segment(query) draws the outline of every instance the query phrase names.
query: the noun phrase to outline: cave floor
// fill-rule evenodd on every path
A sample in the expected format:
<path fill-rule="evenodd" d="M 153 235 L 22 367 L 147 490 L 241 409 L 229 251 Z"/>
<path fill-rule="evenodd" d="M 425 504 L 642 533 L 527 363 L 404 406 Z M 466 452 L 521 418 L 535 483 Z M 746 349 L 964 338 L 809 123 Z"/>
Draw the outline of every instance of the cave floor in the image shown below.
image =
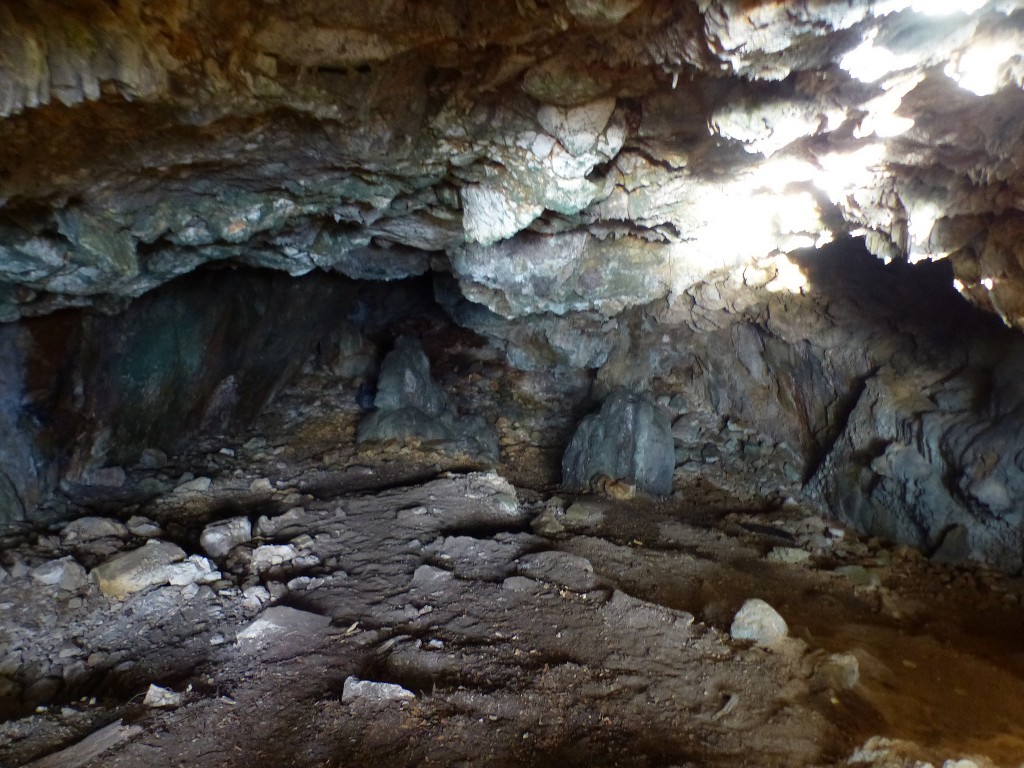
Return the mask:
<path fill-rule="evenodd" d="M 69 488 L 68 499 L 89 522 L 11 535 L 0 554 L 0 766 L 302 766 L 523 765 L 724 766 L 941 765 L 945 759 L 972 758 L 977 765 L 1017 766 L 1024 758 L 1024 654 L 1020 653 L 1022 581 L 982 567 L 956 568 L 930 562 L 917 552 L 859 538 L 794 501 L 769 504 L 736 497 L 691 477 L 667 500 L 560 495 L 551 472 L 559 440 L 537 441 L 544 429 L 559 437 L 571 418 L 522 431 L 512 416 L 501 425 L 503 459 L 496 471 L 419 444 L 354 446 L 358 409 L 344 392 L 326 389 L 313 400 L 281 396 L 261 421 L 239 438 L 205 438 L 180 457 L 148 457 L 116 488 Z M 175 543 L 187 555 L 203 555 L 199 535 L 210 523 L 232 518 L 249 520 L 254 536 L 204 568 L 179 568 L 172 577 L 129 574 L 155 582 L 116 596 L 102 593 L 99 582 L 53 566 L 61 557 L 90 569 L 151 539 Z M 790 636 L 768 647 L 730 638 L 729 629 L 738 607 L 754 596 L 768 602 L 787 620 Z M 156 702 L 150 684 L 167 690 Z"/>

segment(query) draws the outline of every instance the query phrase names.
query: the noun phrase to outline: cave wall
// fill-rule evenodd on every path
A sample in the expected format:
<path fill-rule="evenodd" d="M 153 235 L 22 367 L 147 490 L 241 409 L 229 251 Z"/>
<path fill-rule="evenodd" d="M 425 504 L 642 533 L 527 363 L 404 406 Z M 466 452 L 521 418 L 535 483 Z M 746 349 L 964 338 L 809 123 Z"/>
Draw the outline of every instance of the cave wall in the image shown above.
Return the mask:
<path fill-rule="evenodd" d="M 8 518 L 22 517 L 62 481 L 95 481 L 105 462 L 127 461 L 142 447 L 172 445 L 199 429 L 234 429 L 266 402 L 328 329 L 335 333 L 337 371 L 371 373 L 379 350 L 339 324 L 346 304 L 377 313 L 384 294 L 333 296 L 329 274 L 374 281 L 430 280 L 454 322 L 483 336 L 520 370 L 594 373 L 593 406 L 615 388 L 651 389 L 674 420 L 677 474 L 702 471 L 766 497 L 806 492 L 845 522 L 954 559 L 972 556 L 1019 567 L 1017 340 L 958 305 L 961 296 L 1011 327 L 1024 327 L 1021 190 L 1024 10 L 1014 2 L 741 2 L 737 0 L 511 0 L 496 3 L 234 0 L 218 4 L 30 0 L 0 8 L 0 346 L 0 421 L 5 431 L 0 491 Z M 213 264 L 266 269 L 309 280 L 275 286 L 252 272 L 203 274 L 187 298 L 172 280 Z M 838 280 L 828 245 L 854 237 L 890 271 L 859 255 Z M 911 264 L 943 260 L 925 292 Z"/>
<path fill-rule="evenodd" d="M 116 486 L 125 480 L 119 466 L 136 461 L 144 448 L 172 451 L 200 430 L 215 434 L 244 427 L 314 351 L 315 345 L 355 306 L 356 293 L 351 284 L 323 275 L 299 281 L 265 271 L 204 271 L 137 300 L 118 316 L 107 316 L 88 311 L 69 310 L 24 322 L 0 324 L 0 419 L 6 437 L 0 447 L 0 521 L 16 521 L 29 517 L 60 483 Z"/>

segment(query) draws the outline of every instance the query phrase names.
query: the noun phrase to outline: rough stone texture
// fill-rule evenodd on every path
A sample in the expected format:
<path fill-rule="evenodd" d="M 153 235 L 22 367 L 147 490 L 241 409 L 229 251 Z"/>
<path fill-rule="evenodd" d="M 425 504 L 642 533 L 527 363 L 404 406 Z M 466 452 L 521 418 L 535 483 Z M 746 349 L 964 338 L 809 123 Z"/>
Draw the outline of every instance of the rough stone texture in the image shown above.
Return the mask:
<path fill-rule="evenodd" d="M 324 632 L 331 622 L 329 617 L 285 606 L 274 606 L 268 608 L 254 621 L 238 633 L 237 641 L 244 652 L 253 652 L 270 645 L 277 645 L 285 643 L 292 643 L 301 638 L 314 638 Z"/>
<path fill-rule="evenodd" d="M 570 489 L 587 490 L 598 476 L 627 481 L 643 491 L 658 495 L 666 495 L 671 492 L 675 457 L 671 428 L 668 418 L 654 402 L 650 394 L 620 391 L 608 396 L 597 414 L 592 414 L 581 421 L 562 459 L 563 484 Z"/>
<path fill-rule="evenodd" d="M 218 432 L 253 418 L 286 380 L 296 371 L 332 322 L 354 298 L 353 286 L 322 278 L 300 283 L 267 273 L 232 274 L 229 286 L 215 273 L 197 275 L 140 299 L 115 318 L 80 311 L 36 319 L 26 324 L 0 324 L 0 426 L 21 438 L 0 442 L 0 519 L 17 520 L 28 518 L 60 481 L 95 486 L 95 470 L 107 463 L 133 462 L 145 448 L 175 448 L 201 428 Z"/>
<path fill-rule="evenodd" d="M 748 640 L 760 645 L 768 647 L 777 646 L 788 637 L 789 628 L 782 616 L 768 603 L 758 598 L 751 598 L 745 602 L 735 616 L 730 628 L 730 635 L 737 640 Z"/>
<path fill-rule="evenodd" d="M 200 535 L 200 544 L 208 555 L 213 558 L 220 558 L 226 555 L 237 545 L 250 541 L 252 537 L 252 530 L 251 521 L 244 517 L 235 517 L 224 520 L 218 521 L 207 526 Z"/>
<path fill-rule="evenodd" d="M 382 363 L 374 403 L 377 412 L 369 416 L 360 426 L 360 440 L 400 439 L 412 436 L 440 440 L 453 438 L 455 416 L 450 401 L 431 376 L 430 363 L 419 341 L 410 337 L 402 337 L 397 341 L 393 350 L 386 355 Z"/>
<path fill-rule="evenodd" d="M 113 597 L 121 598 L 149 587 L 168 583 L 176 572 L 171 570 L 174 565 L 179 563 L 185 559 L 186 553 L 178 546 L 169 542 L 159 541 L 152 541 L 141 547 L 119 554 L 93 569 L 91 575 L 96 581 L 103 594 Z"/>
<path fill-rule="evenodd" d="M 397 684 L 363 680 L 351 676 L 345 679 L 342 694 L 342 704 L 349 704 L 356 702 L 369 703 L 394 702 L 414 700 L 416 695 Z"/>
<path fill-rule="evenodd" d="M 938 360 L 941 344 L 905 316 L 863 321 L 872 293 L 915 305 L 888 285 L 849 303 L 839 287 L 805 279 L 829 256 L 824 244 L 854 234 L 907 280 L 909 263 L 945 258 L 943 281 L 1011 326 L 1024 326 L 1021 190 L 1021 9 L 1013 2 L 969 4 L 959 11 L 929 3 L 804 3 L 642 0 L 504 1 L 486 4 L 393 2 L 154 4 L 34 0 L 0 11 L 0 318 L 0 347 L 0 434 L 19 436 L 0 444 L 0 524 L 35 519 L 41 502 L 62 485 L 118 488 L 121 499 L 147 497 L 123 479 L 124 467 L 146 448 L 172 449 L 197 430 L 222 431 L 251 419 L 344 313 L 348 324 L 320 352 L 336 372 L 364 378 L 395 335 L 369 337 L 367 325 L 400 313 L 363 286 L 338 296 L 321 274 L 285 291 L 267 277 L 210 271 L 161 293 L 153 289 L 205 265 L 264 267 L 293 275 L 332 270 L 360 280 L 399 280 L 434 273 L 440 302 L 525 370 L 597 371 L 596 398 L 620 386 L 667 397 L 679 473 L 745 474 L 761 497 L 793 495 L 805 482 L 824 508 L 869 531 L 919 546 L 944 562 L 975 557 L 1013 569 L 1021 566 L 1020 477 L 1014 460 L 1022 433 L 1010 342 L 959 338 L 951 361 Z M 381 408 L 379 436 L 442 438 L 478 457 L 498 454 L 479 419 L 457 425 Z M 66 306 L 115 312 L 142 296 L 118 317 L 53 313 Z M 891 384 L 896 378 L 928 389 L 931 407 Z"/>
<path fill-rule="evenodd" d="M 386 355 L 382 363 L 374 403 L 375 410 L 359 424 L 358 439 L 362 441 L 402 440 L 410 438 L 436 442 L 493 460 L 497 455 L 496 439 L 492 429 L 479 417 L 459 417 L 450 399 L 431 376 L 430 363 L 419 340 L 403 336 L 398 339 L 393 350 Z"/>
<path fill-rule="evenodd" d="M 715 270 L 861 230 L 873 251 L 887 258 L 950 258 L 965 294 L 1014 323 L 1021 317 L 1020 216 L 1014 211 L 1021 143 L 1011 126 L 1022 105 L 1016 4 L 973 4 L 963 13 L 924 3 L 786 4 L 721 0 L 682 5 L 661 0 L 501 2 L 469 7 L 451 0 L 433 4 L 353 2 L 274 6 L 239 0 L 227 11 L 172 2 L 157 7 L 35 1 L 4 10 L 0 90 L 0 160 L 4 189 L 0 226 L 0 316 L 7 319 L 144 292 L 205 262 L 231 260 L 299 273 L 330 268 L 360 278 L 396 278 L 425 272 L 434 253 L 511 238 L 527 227 L 543 233 L 585 232 L 601 241 L 630 238 L 625 261 L 665 264 L 677 292 Z"/>

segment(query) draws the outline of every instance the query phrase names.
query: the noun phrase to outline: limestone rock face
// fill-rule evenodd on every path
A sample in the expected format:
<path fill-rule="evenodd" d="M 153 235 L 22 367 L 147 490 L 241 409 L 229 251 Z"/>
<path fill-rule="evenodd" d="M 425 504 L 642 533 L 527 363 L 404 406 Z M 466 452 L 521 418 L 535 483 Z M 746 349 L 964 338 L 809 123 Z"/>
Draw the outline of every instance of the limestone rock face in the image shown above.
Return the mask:
<path fill-rule="evenodd" d="M 950 259 L 963 293 L 1014 325 L 1024 317 L 1017 200 L 1022 144 L 1013 126 L 1022 108 L 1019 10 L 1015 3 L 970 3 L 961 10 L 925 3 L 787 4 L 722 0 L 680 4 L 662 0 L 560 0 L 552 4 L 505 1 L 484 4 L 347 1 L 277 5 L 238 0 L 212 7 L 172 1 L 159 6 L 37 0 L 3 10 L 0 86 L 0 320 L 137 295 L 205 263 L 228 260 L 301 274 L 323 268 L 363 279 L 396 279 L 451 265 L 465 288 L 501 314 L 629 306 L 683 290 L 717 269 L 746 264 L 853 232 L 866 234 L 871 251 L 887 259 Z M 518 237 L 526 229 L 534 234 L 489 256 L 503 266 L 487 277 L 476 268 L 487 246 Z M 535 263 L 535 278 L 513 284 L 503 270 L 520 270 L 538 249 L 552 252 Z M 646 276 L 637 287 L 624 278 L 640 265 Z M 557 236 L 541 249 L 536 235 Z"/>
<path fill-rule="evenodd" d="M 570 489 L 588 490 L 596 477 L 604 476 L 613 480 L 624 480 L 641 490 L 657 495 L 668 495 L 671 491 L 675 462 L 674 445 L 669 420 L 653 401 L 649 393 L 637 394 L 620 390 L 608 397 L 598 413 L 585 417 L 576 430 L 562 460 L 563 484 Z"/>
<path fill-rule="evenodd" d="M 253 417 L 299 367 L 318 339 L 355 296 L 326 275 L 299 283 L 271 273 L 234 274 L 226 284 L 215 274 L 198 275 L 141 298 L 116 318 L 76 312 L 39 318 L 29 323 L 0 323 L 0 431 L 20 438 L 0 441 L 0 521 L 24 519 L 61 480 L 79 485 L 95 484 L 97 468 L 108 462 L 133 462 L 146 448 L 172 449 L 200 428 L 220 432 Z"/>

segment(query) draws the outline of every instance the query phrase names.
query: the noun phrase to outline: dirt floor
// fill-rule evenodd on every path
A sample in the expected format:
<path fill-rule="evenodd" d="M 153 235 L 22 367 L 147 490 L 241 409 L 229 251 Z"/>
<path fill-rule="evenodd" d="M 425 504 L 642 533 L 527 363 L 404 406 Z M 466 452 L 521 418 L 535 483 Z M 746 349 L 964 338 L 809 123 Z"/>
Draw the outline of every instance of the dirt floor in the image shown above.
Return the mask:
<path fill-rule="evenodd" d="M 494 469 L 414 443 L 356 446 L 353 435 L 361 413 L 352 391 L 314 378 L 278 398 L 263 419 L 242 436 L 201 439 L 178 458 L 150 452 L 117 487 L 69 488 L 65 513 L 87 514 L 87 520 L 8 536 L 0 553 L 0 761 L 2 766 L 531 766 L 924 766 L 1024 766 L 1023 581 L 982 567 L 957 568 L 931 563 L 917 552 L 861 539 L 795 500 L 738 498 L 696 477 L 683 477 L 670 500 L 567 495 L 557 489 L 558 452 L 578 414 L 549 407 L 547 420 L 529 419 L 530 399 L 547 397 L 538 382 L 517 381 L 515 402 L 492 401 L 503 461 Z M 763 599 L 786 620 L 785 638 L 734 639 L 733 617 L 750 598 Z M 209 554 L 211 531 L 245 530 L 223 554 Z M 510 388 L 486 366 L 477 366 L 474 387 Z M 142 563 L 119 553 L 155 553 Z"/>

